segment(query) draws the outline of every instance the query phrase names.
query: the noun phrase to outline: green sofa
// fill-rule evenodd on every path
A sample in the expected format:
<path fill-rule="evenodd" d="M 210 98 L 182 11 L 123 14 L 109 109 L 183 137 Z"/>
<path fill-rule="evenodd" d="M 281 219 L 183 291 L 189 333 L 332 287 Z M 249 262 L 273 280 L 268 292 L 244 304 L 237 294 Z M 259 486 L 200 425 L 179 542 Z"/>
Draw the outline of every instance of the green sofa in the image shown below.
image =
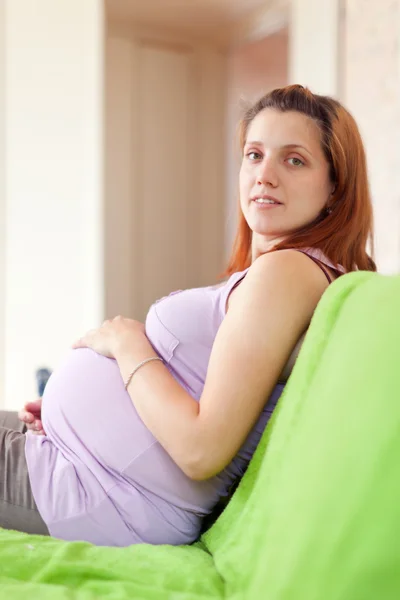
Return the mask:
<path fill-rule="evenodd" d="M 399 600 L 400 593 L 400 277 L 359 272 L 343 276 L 327 290 L 319 305 L 288 384 L 247 472 L 226 509 L 211 528 L 193 546 L 177 547 L 141 545 L 123 549 L 95 547 L 85 543 L 69 543 L 53 539 L 0 530 L 0 599 L 82 600 L 115 599 L 194 600 L 198 599 L 333 600 Z"/>

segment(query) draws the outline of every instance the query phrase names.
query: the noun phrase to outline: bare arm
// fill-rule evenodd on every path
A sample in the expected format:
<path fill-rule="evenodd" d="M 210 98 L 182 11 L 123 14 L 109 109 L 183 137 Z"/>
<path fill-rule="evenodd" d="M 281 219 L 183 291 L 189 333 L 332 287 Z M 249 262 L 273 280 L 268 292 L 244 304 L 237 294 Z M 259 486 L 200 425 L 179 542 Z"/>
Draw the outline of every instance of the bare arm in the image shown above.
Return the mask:
<path fill-rule="evenodd" d="M 187 475 L 193 479 L 206 479 L 221 471 L 232 459 L 240 448 L 257 419 L 274 387 L 297 341 L 308 325 L 318 302 L 327 286 L 326 278 L 318 267 L 302 254 L 289 250 L 264 255 L 257 259 L 236 292 L 225 318 L 217 334 L 212 350 L 204 389 L 199 404 L 180 386 L 160 362 L 150 363 L 136 373 L 128 389 L 136 408 L 145 424 Z M 125 377 L 133 365 L 127 348 L 116 358 Z"/>

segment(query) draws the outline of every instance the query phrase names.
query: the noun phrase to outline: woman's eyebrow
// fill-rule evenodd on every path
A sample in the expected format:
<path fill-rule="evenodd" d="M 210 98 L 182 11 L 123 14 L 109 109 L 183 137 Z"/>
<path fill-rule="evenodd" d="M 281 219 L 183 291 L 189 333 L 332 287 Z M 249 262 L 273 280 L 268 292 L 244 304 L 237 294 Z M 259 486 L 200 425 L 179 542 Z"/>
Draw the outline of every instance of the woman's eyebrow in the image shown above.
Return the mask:
<path fill-rule="evenodd" d="M 293 143 L 291 144 L 287 144 L 281 147 L 286 149 L 293 148 L 291 149 L 297 148 L 301 148 L 311 155 L 313 154 L 304 146 L 300 144 Z"/>
<path fill-rule="evenodd" d="M 283 149 L 290 149 L 301 148 L 305 150 L 306 152 L 312 156 L 312 153 L 304 146 L 300 144 L 296 143 L 289 143 L 291 144 L 286 144 L 281 147 Z M 264 146 L 263 142 L 257 140 L 253 140 L 251 141 L 246 141 L 246 146 L 253 145 Z"/>

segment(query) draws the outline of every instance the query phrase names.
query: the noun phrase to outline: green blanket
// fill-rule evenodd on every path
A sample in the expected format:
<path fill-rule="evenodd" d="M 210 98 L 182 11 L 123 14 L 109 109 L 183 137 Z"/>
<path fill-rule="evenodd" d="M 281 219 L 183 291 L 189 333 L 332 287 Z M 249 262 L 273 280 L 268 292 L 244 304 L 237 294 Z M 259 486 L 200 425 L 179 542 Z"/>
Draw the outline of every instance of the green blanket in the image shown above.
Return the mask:
<path fill-rule="evenodd" d="M 360 272 L 344 276 L 330 287 L 320 302 L 291 378 L 246 474 L 224 513 L 198 543 L 188 547 L 138 546 L 123 549 L 94 547 L 86 543 L 72 543 L 0 530 L 0 599 L 15 599 L 157 599 L 189 600 L 225 598 L 259 600 L 399 600 L 400 589 L 400 278 Z"/>

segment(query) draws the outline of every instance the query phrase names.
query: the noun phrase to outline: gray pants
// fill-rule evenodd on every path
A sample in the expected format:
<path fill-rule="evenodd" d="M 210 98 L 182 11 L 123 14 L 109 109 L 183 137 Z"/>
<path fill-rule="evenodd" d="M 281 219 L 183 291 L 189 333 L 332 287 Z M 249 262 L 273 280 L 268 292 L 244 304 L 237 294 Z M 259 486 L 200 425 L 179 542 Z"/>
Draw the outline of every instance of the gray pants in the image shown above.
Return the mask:
<path fill-rule="evenodd" d="M 11 529 L 33 534 L 49 535 L 48 530 L 39 513 L 32 494 L 25 455 L 25 426 L 19 420 L 16 412 L 0 411 L 0 528 Z"/>

